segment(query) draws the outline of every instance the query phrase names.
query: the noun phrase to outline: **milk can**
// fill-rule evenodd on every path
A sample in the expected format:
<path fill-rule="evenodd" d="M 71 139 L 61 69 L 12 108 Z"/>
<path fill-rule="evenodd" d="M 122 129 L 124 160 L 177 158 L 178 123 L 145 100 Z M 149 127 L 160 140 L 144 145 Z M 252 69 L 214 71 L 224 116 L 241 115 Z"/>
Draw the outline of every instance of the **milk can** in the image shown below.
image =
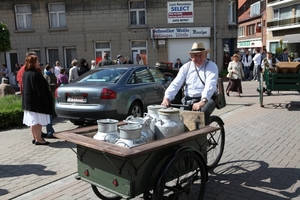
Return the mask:
<path fill-rule="evenodd" d="M 99 119 L 101 120 L 97 120 L 98 128 L 98 132 L 92 137 L 95 139 L 100 140 L 111 143 L 114 143 L 116 139 L 117 139 L 119 134 L 118 131 L 117 126 L 118 120 L 112 119 Z"/>
<path fill-rule="evenodd" d="M 155 126 L 155 131 L 156 139 L 164 138 L 173 136 L 178 135 L 184 132 L 184 125 L 182 116 L 180 114 L 180 110 L 176 108 L 166 108 L 164 109 L 159 109 L 158 111 L 159 119 L 156 121 Z"/>
<path fill-rule="evenodd" d="M 150 130 L 155 133 L 155 128 L 156 118 L 157 120 L 159 119 L 158 112 L 159 109 L 166 108 L 166 106 L 158 105 L 150 105 L 146 108 L 148 109 L 148 113 L 145 113 L 144 116 L 145 119 L 151 119 L 150 124 Z"/>
<path fill-rule="evenodd" d="M 151 118 L 144 118 L 138 117 L 134 118 L 133 116 L 129 116 L 124 120 L 123 121 L 130 124 L 140 124 L 142 127 L 141 134 L 146 140 L 146 142 L 153 141 L 155 138 L 154 132 L 150 129 Z"/>
<path fill-rule="evenodd" d="M 128 124 L 126 125 L 122 125 L 118 127 L 120 132 L 120 138 L 114 143 L 117 145 L 129 148 L 146 143 L 146 141 L 144 137 L 141 137 L 141 133 L 142 127 L 140 124 Z"/>

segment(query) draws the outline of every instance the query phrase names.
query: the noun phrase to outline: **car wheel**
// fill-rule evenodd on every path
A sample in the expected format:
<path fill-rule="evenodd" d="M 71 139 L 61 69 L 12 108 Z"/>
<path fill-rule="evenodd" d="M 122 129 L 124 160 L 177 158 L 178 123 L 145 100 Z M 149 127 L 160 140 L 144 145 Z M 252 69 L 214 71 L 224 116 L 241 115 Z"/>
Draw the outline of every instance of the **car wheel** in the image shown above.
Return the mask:
<path fill-rule="evenodd" d="M 83 126 L 85 122 L 83 121 L 70 120 L 70 123 L 71 121 L 74 125 Z"/>
<path fill-rule="evenodd" d="M 128 114 L 128 116 L 132 115 L 134 117 L 142 117 L 142 106 L 137 102 L 133 102 L 133 103 L 130 107 Z"/>

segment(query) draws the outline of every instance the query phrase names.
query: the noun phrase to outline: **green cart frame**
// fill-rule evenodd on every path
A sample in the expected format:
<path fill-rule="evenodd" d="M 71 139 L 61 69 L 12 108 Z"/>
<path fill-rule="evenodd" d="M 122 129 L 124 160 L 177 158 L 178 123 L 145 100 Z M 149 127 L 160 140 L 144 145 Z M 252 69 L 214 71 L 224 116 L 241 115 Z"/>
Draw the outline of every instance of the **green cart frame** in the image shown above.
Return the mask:
<path fill-rule="evenodd" d="M 300 70 L 296 73 L 272 73 L 268 71 L 270 70 L 264 70 L 264 73 L 261 73 L 260 78 L 259 86 L 257 90 L 259 92 L 259 96 L 260 106 L 264 108 L 263 99 L 264 93 L 266 92 L 268 96 L 271 94 L 271 91 L 298 91 L 300 94 Z"/>
<path fill-rule="evenodd" d="M 90 183 L 95 194 L 101 199 L 112 199 L 114 200 L 123 198 L 128 199 L 133 198 L 139 195 L 143 194 L 144 199 L 153 199 L 157 200 L 168 199 L 177 199 L 184 196 L 190 199 L 204 199 L 206 183 L 208 179 L 208 168 L 212 168 L 216 166 L 222 155 L 225 143 L 225 133 L 223 120 L 216 116 L 211 116 L 211 124 L 194 131 L 189 131 L 176 136 L 158 140 L 130 148 L 126 148 L 91 138 L 91 133 L 97 133 L 97 126 L 84 127 L 67 131 L 55 133 L 55 137 L 59 138 L 77 145 L 77 153 L 78 173 L 77 179 Z"/>

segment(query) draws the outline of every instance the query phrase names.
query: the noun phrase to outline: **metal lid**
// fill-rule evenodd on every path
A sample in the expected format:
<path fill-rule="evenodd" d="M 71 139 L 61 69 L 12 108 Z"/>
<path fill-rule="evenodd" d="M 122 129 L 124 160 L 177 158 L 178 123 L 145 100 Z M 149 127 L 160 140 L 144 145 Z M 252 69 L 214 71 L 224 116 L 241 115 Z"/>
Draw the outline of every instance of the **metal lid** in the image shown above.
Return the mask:
<path fill-rule="evenodd" d="M 178 113 L 180 112 L 180 109 L 171 107 L 167 108 L 160 109 L 158 110 L 159 114 L 165 114 L 163 113 L 167 114 L 171 114 Z"/>
<path fill-rule="evenodd" d="M 118 127 L 120 130 L 125 130 L 123 131 L 130 130 L 137 130 L 142 128 L 143 127 L 139 124 L 128 124 L 126 125 L 122 125 Z"/>
<path fill-rule="evenodd" d="M 148 108 L 146 109 L 157 109 L 168 108 L 166 106 L 160 105 L 150 105 L 146 107 Z"/>
<path fill-rule="evenodd" d="M 97 120 L 97 123 L 108 124 L 114 124 L 120 122 L 118 120 L 112 119 L 101 119 Z"/>

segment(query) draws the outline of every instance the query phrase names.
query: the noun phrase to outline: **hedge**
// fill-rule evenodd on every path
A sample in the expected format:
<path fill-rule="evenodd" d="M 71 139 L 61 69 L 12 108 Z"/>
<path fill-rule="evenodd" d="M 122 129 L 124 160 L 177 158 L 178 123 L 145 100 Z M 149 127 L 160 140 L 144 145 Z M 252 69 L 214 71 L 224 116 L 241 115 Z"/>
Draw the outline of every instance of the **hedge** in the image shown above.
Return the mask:
<path fill-rule="evenodd" d="M 8 95 L 4 97 L 1 97 L 0 100 L 0 106 L 1 104 L 0 111 L 0 129 L 4 129 L 20 127 L 24 126 L 23 123 L 23 116 L 22 103 L 21 96 L 17 95 Z"/>

